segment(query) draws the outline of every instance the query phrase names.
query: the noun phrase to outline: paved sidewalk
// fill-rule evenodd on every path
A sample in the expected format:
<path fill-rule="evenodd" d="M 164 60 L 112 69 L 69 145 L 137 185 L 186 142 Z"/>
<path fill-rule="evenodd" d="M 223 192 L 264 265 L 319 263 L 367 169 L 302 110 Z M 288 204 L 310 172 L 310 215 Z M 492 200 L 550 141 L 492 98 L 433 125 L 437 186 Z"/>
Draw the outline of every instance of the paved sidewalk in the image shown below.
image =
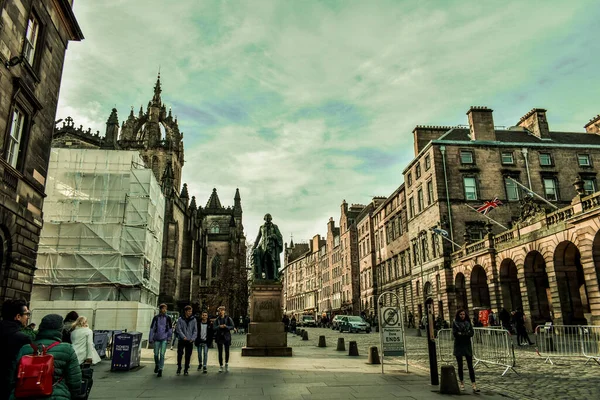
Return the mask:
<path fill-rule="evenodd" d="M 329 399 L 428 399 L 461 398 L 504 399 L 504 397 L 485 391 L 472 395 L 470 387 L 462 396 L 446 396 L 435 392 L 436 388 L 429 385 L 429 377 L 421 370 L 410 367 L 408 375 L 404 371 L 404 366 L 391 366 L 386 369 L 386 375 L 381 375 L 381 365 L 367 365 L 367 356 L 349 357 L 346 352 L 336 352 L 334 347 L 321 348 L 305 346 L 294 348 L 294 356 L 290 358 L 257 358 L 241 357 L 240 348 L 232 348 L 229 373 L 218 373 L 216 348 L 209 351 L 209 373 L 204 375 L 197 371 L 197 356 L 195 350 L 189 376 L 176 376 L 176 351 L 168 350 L 163 378 L 157 378 L 153 372 L 153 354 L 151 350 L 143 350 L 141 368 L 127 372 L 110 372 L 110 363 L 106 360 L 95 367 L 95 376 L 91 399 L 131 399 L 144 398 L 177 400 L 208 399 L 212 400 L 257 399 L 289 400 Z"/>

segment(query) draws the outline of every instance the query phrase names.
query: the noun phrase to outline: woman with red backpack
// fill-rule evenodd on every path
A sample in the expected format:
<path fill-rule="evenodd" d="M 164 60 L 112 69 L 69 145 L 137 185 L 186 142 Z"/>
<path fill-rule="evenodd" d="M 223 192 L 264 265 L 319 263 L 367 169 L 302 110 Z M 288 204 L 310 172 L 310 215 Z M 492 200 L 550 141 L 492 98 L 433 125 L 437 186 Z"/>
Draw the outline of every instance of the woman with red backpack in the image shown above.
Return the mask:
<path fill-rule="evenodd" d="M 42 398 L 52 400 L 69 400 L 76 397 L 80 394 L 82 377 L 78 358 L 71 344 L 62 342 L 63 319 L 60 315 L 51 314 L 44 317 L 40 323 L 38 333 L 33 343 L 22 347 L 17 357 L 17 370 L 10 376 L 14 381 L 11 399 L 28 398 Z M 52 373 L 47 376 L 40 376 L 39 367 L 35 368 L 40 362 L 47 363 L 50 368 L 46 370 Z M 44 394 L 38 393 L 45 390 Z"/>

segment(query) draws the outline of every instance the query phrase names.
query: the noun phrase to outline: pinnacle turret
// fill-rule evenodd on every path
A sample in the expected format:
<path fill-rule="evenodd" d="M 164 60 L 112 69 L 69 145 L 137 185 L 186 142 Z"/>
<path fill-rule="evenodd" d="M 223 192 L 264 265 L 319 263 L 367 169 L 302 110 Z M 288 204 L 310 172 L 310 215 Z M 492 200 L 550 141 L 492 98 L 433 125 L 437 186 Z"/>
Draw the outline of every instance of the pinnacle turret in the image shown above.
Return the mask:
<path fill-rule="evenodd" d="M 162 93 L 160 78 L 160 74 L 159 72 L 158 77 L 156 83 L 154 87 L 154 95 L 152 101 L 152 105 L 156 106 L 160 106 L 162 102 L 161 99 L 161 91 Z"/>

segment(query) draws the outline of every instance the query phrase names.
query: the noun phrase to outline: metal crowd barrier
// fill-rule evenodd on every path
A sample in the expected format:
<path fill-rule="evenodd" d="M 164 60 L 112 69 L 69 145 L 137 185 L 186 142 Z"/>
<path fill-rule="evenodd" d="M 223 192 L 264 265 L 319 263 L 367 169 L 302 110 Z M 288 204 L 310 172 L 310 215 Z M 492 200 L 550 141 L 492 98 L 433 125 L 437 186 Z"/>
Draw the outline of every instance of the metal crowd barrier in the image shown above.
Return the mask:
<path fill-rule="evenodd" d="M 472 339 L 473 349 L 473 356 L 476 361 L 475 366 L 481 363 L 484 365 L 490 364 L 500 366 L 505 368 L 502 377 L 510 370 L 518 374 L 515 368 L 516 362 L 513 342 L 509 332 L 503 329 L 491 328 L 474 328 L 474 335 Z"/>
<path fill-rule="evenodd" d="M 593 360 L 600 365 L 600 326 L 551 325 L 541 325 L 536 327 L 535 331 L 536 339 L 536 350 L 539 356 L 545 357 L 544 363 L 549 362 L 554 365 L 553 359 L 566 358 L 586 358 L 586 364 Z"/>
<path fill-rule="evenodd" d="M 488 366 L 490 364 L 504 367 L 503 377 L 510 370 L 517 373 L 515 369 L 516 362 L 513 343 L 509 332 L 503 329 L 491 328 L 474 328 L 474 335 L 471 339 L 473 350 L 473 357 L 475 361 L 475 366 L 480 364 Z M 438 332 L 438 336 L 436 342 L 438 357 L 441 363 L 447 364 L 451 364 L 455 362 L 455 358 L 453 354 L 454 340 L 451 329 L 443 329 Z"/>

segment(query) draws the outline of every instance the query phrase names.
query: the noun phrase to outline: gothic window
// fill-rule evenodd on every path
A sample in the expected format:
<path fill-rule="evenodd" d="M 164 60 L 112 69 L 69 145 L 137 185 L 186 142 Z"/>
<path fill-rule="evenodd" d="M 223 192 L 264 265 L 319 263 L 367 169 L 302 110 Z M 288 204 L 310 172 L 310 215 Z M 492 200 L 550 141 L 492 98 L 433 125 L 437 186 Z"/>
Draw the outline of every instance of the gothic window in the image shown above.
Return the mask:
<path fill-rule="evenodd" d="M 212 278 L 216 278 L 218 276 L 221 266 L 221 260 L 219 255 L 217 254 L 213 259 L 211 265 L 211 276 Z"/>
<path fill-rule="evenodd" d="M 210 228 L 210 233 L 216 234 L 220 233 L 220 228 L 218 224 L 217 223 L 213 223 Z"/>

